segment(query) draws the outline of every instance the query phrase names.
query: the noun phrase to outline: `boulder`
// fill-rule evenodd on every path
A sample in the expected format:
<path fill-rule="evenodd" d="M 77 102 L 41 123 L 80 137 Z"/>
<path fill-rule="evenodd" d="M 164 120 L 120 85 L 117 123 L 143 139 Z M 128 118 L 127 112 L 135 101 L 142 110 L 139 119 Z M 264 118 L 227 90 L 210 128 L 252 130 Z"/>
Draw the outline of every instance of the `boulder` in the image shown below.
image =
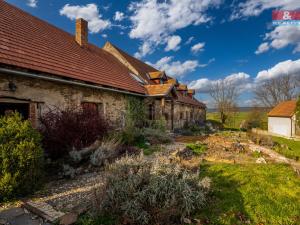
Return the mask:
<path fill-rule="evenodd" d="M 66 214 L 60 218 L 60 223 L 58 224 L 63 225 L 68 225 L 75 224 L 78 218 L 78 215 L 75 213 L 68 213 Z"/>
<path fill-rule="evenodd" d="M 256 162 L 257 163 L 262 164 L 266 164 L 267 163 L 265 159 L 262 157 L 261 157 L 257 159 Z"/>

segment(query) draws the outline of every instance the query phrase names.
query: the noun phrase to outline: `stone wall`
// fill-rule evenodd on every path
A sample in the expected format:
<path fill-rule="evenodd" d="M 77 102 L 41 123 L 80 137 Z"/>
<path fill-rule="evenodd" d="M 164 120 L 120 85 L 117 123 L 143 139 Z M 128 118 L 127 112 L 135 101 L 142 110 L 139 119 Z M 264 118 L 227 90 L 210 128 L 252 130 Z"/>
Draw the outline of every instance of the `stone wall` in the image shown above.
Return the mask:
<path fill-rule="evenodd" d="M 26 78 L 18 76 L 12 76 L 0 74 L 0 102 L 26 102 L 30 103 L 30 116 L 32 120 L 34 120 L 44 112 L 55 107 L 64 108 L 72 104 L 78 106 L 85 102 L 96 103 L 101 109 L 104 116 L 112 125 L 119 126 L 125 125 L 124 124 L 126 105 L 126 95 L 119 93 L 99 90 L 97 89 L 87 88 L 74 85 L 63 84 L 56 82 L 52 82 L 39 79 L 30 78 Z M 16 91 L 9 91 L 8 85 L 11 80 L 16 86 Z M 36 116 L 36 118 L 31 117 Z"/>
<path fill-rule="evenodd" d="M 0 102 L 19 103 L 28 103 L 29 111 L 29 118 L 35 126 L 38 124 L 38 117 L 47 111 L 56 107 L 60 108 L 64 108 L 70 105 L 74 105 L 78 106 L 84 103 L 88 102 L 97 104 L 98 108 L 111 125 L 119 128 L 125 125 L 126 104 L 127 105 L 126 95 L 119 93 L 106 91 L 74 85 L 65 84 L 38 79 L 0 74 Z M 172 102 L 169 100 L 165 100 L 163 110 L 161 99 L 145 98 L 146 109 L 146 113 L 149 113 L 149 104 L 154 105 L 154 119 L 160 119 L 162 115 L 167 119 L 168 130 L 172 128 L 172 118 L 173 116 L 174 128 L 181 128 L 186 122 L 201 121 L 205 120 L 205 110 L 197 107 L 176 102 L 174 104 L 174 109 L 172 110 Z M 16 91 L 10 91 L 8 86 L 10 81 L 16 85 Z M 174 110 L 174 115 L 172 116 L 172 112 Z"/>
<path fill-rule="evenodd" d="M 193 123 L 197 121 L 203 122 L 204 121 L 206 117 L 206 113 L 205 109 L 195 106 L 181 103 L 177 102 L 174 102 L 173 111 L 172 108 L 172 102 L 167 100 L 165 101 L 164 105 L 164 111 L 161 106 L 162 105 L 161 100 L 162 99 L 152 99 L 152 101 L 148 99 L 146 108 L 149 109 L 149 104 L 155 105 L 154 106 L 154 113 L 155 117 L 154 118 L 155 120 L 159 120 L 163 114 L 163 118 L 165 118 L 167 122 L 168 129 L 172 129 L 172 111 L 174 112 L 173 117 L 173 127 L 174 129 L 178 128 L 182 128 L 186 123 Z M 146 111 L 149 113 L 149 110 Z"/>

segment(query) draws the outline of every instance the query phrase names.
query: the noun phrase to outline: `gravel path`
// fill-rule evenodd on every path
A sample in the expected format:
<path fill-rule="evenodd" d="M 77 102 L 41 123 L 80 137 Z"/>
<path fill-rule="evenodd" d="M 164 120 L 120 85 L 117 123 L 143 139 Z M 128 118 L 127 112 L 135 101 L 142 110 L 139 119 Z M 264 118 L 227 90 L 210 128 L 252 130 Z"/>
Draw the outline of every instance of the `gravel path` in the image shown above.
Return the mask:
<path fill-rule="evenodd" d="M 47 192 L 42 192 L 35 195 L 34 201 L 42 201 L 47 203 L 54 207 L 57 210 L 67 212 L 84 206 L 85 205 L 90 205 L 93 197 L 93 189 L 102 185 L 104 180 L 104 176 L 102 171 L 99 172 L 89 173 L 77 176 L 73 179 L 65 179 L 61 180 L 53 181 L 47 184 L 44 189 Z"/>
<path fill-rule="evenodd" d="M 300 163 L 292 159 L 287 158 L 284 156 L 268 148 L 264 147 L 254 144 L 249 144 L 249 146 L 250 150 L 260 152 L 267 155 L 271 158 L 276 162 L 281 163 L 286 163 L 292 166 L 293 168 L 300 177 Z"/>

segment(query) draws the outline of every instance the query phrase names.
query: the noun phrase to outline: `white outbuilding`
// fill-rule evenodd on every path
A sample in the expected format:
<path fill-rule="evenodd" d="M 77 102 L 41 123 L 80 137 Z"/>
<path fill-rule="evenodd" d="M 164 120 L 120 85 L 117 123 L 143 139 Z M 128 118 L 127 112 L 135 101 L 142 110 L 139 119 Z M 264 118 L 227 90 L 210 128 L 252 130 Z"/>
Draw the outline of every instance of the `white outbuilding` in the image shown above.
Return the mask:
<path fill-rule="evenodd" d="M 291 100 L 289 101 L 281 102 L 271 110 L 268 114 L 268 132 L 277 135 L 288 137 L 294 137 L 296 133 L 296 102 L 295 100 Z"/>

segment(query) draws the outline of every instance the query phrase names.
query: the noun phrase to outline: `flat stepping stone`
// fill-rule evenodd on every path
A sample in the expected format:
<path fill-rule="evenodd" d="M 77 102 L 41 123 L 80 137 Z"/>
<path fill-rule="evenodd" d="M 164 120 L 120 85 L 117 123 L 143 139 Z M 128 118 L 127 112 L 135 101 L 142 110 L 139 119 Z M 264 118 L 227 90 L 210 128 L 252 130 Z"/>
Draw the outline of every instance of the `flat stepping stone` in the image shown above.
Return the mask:
<path fill-rule="evenodd" d="M 0 212 L 0 219 L 1 223 L 0 223 L 1 225 L 2 221 L 8 221 L 13 218 L 23 215 L 25 213 L 23 209 L 19 207 L 15 207 L 17 208 L 13 208 L 5 210 Z"/>
<path fill-rule="evenodd" d="M 43 224 L 42 220 L 37 218 L 38 219 L 32 219 L 32 215 L 30 214 L 25 214 L 21 215 L 17 217 L 13 218 L 9 221 L 9 225 L 38 225 Z"/>
<path fill-rule="evenodd" d="M 28 201 L 23 204 L 23 207 L 34 214 L 44 219 L 53 223 L 54 223 L 60 220 L 60 218 L 64 216 L 65 215 L 63 212 L 57 211 L 50 205 L 44 202 L 36 202 Z"/>

